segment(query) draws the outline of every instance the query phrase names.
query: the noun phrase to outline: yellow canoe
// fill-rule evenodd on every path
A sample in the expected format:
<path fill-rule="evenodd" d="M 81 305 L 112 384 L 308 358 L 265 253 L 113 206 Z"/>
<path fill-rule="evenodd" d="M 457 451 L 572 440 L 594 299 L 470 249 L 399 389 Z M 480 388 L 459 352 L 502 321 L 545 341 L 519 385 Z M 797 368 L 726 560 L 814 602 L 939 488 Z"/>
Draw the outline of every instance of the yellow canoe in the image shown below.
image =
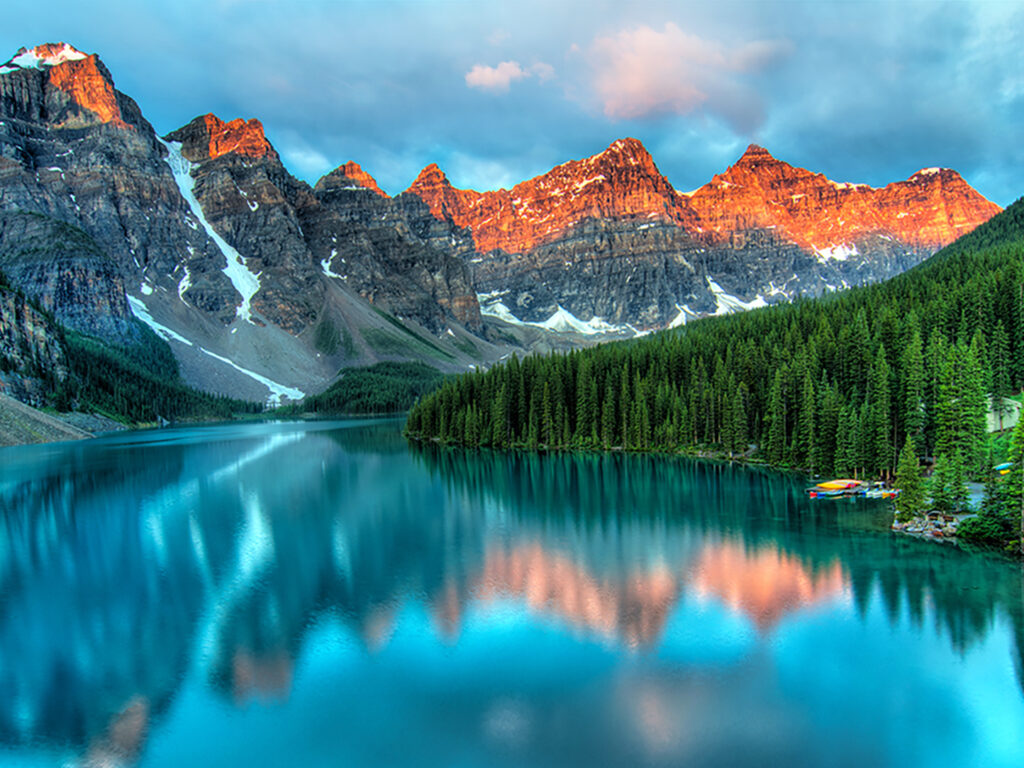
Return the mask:
<path fill-rule="evenodd" d="M 845 490 L 860 485 L 860 481 L 849 479 L 837 479 L 835 480 L 829 481 L 817 484 L 816 488 L 823 490 Z"/>

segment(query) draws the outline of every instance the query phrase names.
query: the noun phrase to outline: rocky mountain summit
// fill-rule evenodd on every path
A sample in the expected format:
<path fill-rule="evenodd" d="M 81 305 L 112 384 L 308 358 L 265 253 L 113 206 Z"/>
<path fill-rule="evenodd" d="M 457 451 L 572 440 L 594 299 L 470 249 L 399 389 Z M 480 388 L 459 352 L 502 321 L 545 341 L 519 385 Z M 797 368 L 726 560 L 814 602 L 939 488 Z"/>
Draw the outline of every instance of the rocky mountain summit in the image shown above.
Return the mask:
<path fill-rule="evenodd" d="M 66 326 L 121 346 L 136 343 L 141 320 L 169 343 L 187 383 L 212 392 L 276 401 L 323 389 L 344 367 L 382 360 L 420 359 L 448 371 L 486 364 L 516 349 L 561 348 L 673 326 L 704 315 L 729 312 L 886 278 L 908 268 L 999 211 L 950 169 L 927 169 L 882 188 L 837 182 L 778 160 L 753 144 L 734 165 L 692 193 L 675 190 L 637 139 L 620 139 L 593 157 L 568 162 L 508 190 L 480 192 L 455 188 L 437 165 L 426 166 L 406 192 L 391 198 L 357 162 L 344 163 L 312 185 L 291 176 L 257 118 L 225 120 L 207 113 L 160 137 L 97 56 L 58 42 L 21 50 L 0 68 L 0 268 L 11 282 Z"/>
<path fill-rule="evenodd" d="M 12 281 L 71 326 L 118 344 L 133 343 L 138 316 L 170 343 L 189 382 L 202 388 L 255 398 L 299 397 L 330 382 L 342 366 L 382 360 L 436 355 L 440 366 L 456 370 L 502 353 L 481 342 L 470 357 L 454 342 L 480 329 L 480 316 L 467 262 L 450 252 L 449 226 L 435 220 L 421 202 L 413 219 L 426 238 L 415 233 L 405 212 L 417 208 L 363 190 L 377 185 L 353 163 L 338 172 L 359 193 L 352 196 L 327 180 L 317 190 L 289 175 L 257 119 L 224 121 L 213 115 L 200 116 L 165 137 L 159 137 L 131 99 L 115 89 L 113 78 L 98 58 L 61 43 L 23 49 L 0 69 L 0 216 L 0 257 Z M 43 260 L 36 247 L 40 231 L 66 234 L 53 239 Z M 443 337 L 426 345 L 415 339 L 424 334 Z"/>
<path fill-rule="evenodd" d="M 482 193 L 454 188 L 436 164 L 424 169 L 406 193 L 424 200 L 436 218 L 470 229 L 477 249 L 487 255 L 474 262 L 474 280 L 486 313 L 512 322 L 555 323 L 570 317 L 596 332 L 618 326 L 655 329 L 709 313 L 719 313 L 884 279 L 908 268 L 1000 211 L 950 169 L 927 169 L 878 190 L 863 184 L 839 183 L 776 159 L 767 150 L 752 144 L 737 163 L 692 193 L 673 190 L 639 140 L 623 138 L 593 157 L 567 163 L 510 189 Z"/>

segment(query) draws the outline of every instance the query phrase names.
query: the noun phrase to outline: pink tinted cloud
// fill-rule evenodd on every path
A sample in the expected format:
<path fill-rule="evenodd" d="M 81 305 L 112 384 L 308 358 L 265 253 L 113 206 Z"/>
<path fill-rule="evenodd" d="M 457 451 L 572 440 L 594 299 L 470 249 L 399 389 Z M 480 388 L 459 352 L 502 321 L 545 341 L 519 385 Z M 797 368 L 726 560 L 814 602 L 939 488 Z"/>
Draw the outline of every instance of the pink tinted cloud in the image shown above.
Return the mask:
<path fill-rule="evenodd" d="M 535 76 L 543 83 L 554 77 L 554 68 L 543 62 L 538 62 L 528 68 L 524 68 L 516 61 L 506 61 L 500 63 L 495 67 L 477 64 L 465 75 L 465 83 L 470 87 L 495 92 L 507 92 L 512 82 L 522 79 Z"/>
<path fill-rule="evenodd" d="M 613 36 L 596 38 L 590 46 L 589 57 L 593 75 L 593 87 L 606 115 L 615 118 L 630 119 L 665 113 L 687 114 L 701 108 L 714 112 L 745 131 L 753 127 L 761 120 L 761 106 L 756 94 L 743 83 L 743 75 L 764 70 L 788 54 L 791 46 L 785 41 L 755 41 L 732 48 L 685 32 L 673 23 L 666 23 L 661 30 L 641 26 L 622 31 Z"/>

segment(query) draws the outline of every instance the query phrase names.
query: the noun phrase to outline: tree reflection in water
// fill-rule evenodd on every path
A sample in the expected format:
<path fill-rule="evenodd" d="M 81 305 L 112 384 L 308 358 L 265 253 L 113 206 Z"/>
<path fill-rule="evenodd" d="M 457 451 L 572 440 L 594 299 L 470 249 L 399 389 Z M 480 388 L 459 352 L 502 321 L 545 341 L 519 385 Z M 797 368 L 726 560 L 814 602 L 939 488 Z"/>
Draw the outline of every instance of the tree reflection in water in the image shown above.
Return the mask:
<path fill-rule="evenodd" d="M 1018 676 L 1024 631 L 1021 575 L 1013 563 L 889 535 L 884 505 L 861 503 L 809 504 L 798 478 L 726 464 L 625 455 L 521 455 L 404 445 L 395 422 L 336 425 L 248 425 L 172 431 L 147 440 L 143 435 L 22 452 L 0 469 L 0 739 L 10 749 L 45 748 L 74 753 L 83 764 L 132 764 L 191 675 L 240 708 L 287 702 L 311 627 L 340 621 L 370 655 L 386 648 L 405 605 L 424 605 L 439 644 L 458 647 L 468 613 L 485 622 L 511 605 L 574 636 L 625 652 L 657 653 L 674 614 L 686 600 L 719 605 L 767 637 L 793 614 L 853 605 L 862 618 L 879 599 L 891 623 L 938 621 L 952 647 L 963 653 L 984 639 L 1001 616 L 1010 619 L 1015 633 Z M 684 689 L 641 676 L 621 683 L 631 720 L 651 743 L 669 749 L 681 733 L 664 723 L 665 712 L 696 707 L 702 684 L 697 672 Z M 510 700 L 487 713 L 486 727 L 499 742 L 540 727 Z"/>

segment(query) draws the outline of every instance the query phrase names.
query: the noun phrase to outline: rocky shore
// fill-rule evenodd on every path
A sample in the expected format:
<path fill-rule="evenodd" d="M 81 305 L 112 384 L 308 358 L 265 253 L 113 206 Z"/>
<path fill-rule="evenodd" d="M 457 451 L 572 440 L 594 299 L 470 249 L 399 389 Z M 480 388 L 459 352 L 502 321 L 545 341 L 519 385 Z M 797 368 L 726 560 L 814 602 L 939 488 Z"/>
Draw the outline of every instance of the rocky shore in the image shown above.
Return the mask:
<path fill-rule="evenodd" d="M 892 524 L 893 531 L 914 535 L 924 538 L 946 540 L 955 540 L 959 524 L 968 517 L 974 517 L 973 513 L 955 515 L 936 512 L 929 512 L 922 515 L 918 515 L 906 522 L 901 522 L 895 518 Z"/>

